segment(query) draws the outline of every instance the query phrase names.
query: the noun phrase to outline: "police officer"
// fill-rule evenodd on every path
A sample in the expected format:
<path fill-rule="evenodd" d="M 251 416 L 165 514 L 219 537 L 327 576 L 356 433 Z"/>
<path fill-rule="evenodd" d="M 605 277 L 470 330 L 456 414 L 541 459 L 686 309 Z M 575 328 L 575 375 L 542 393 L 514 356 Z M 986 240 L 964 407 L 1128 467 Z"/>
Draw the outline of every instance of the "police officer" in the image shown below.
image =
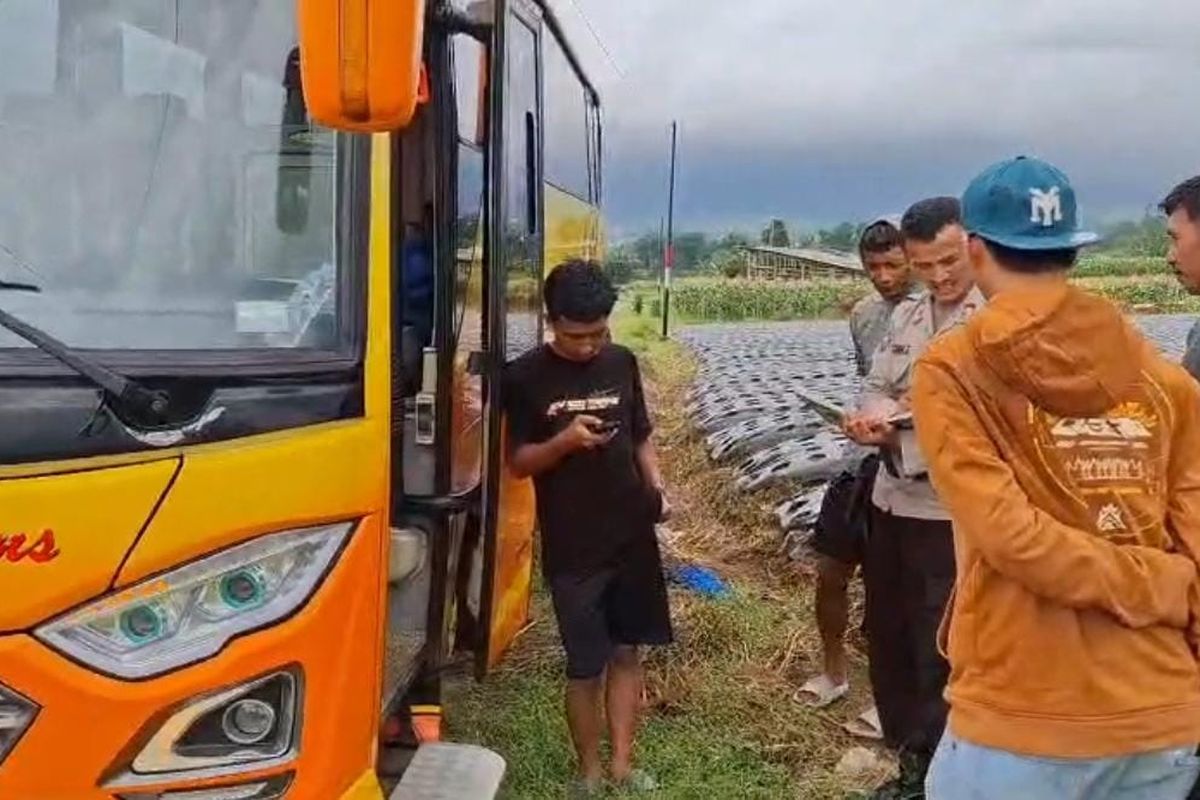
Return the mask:
<path fill-rule="evenodd" d="M 958 199 L 934 198 L 915 203 L 903 217 L 901 227 L 908 261 L 927 291 L 898 305 L 866 379 L 860 409 L 845 422 L 846 434 L 859 444 L 879 447 L 881 459 L 871 498 L 871 519 L 865 557 L 866 619 L 872 686 L 886 743 L 900 753 L 900 776 L 878 788 L 873 797 L 883 800 L 922 798 L 925 773 L 944 728 L 948 708 L 942 696 L 949 669 L 937 646 L 937 632 L 956 577 L 951 521 L 932 488 L 908 418 L 910 381 L 914 364 L 933 337 L 963 323 L 984 301 L 973 282 Z"/>

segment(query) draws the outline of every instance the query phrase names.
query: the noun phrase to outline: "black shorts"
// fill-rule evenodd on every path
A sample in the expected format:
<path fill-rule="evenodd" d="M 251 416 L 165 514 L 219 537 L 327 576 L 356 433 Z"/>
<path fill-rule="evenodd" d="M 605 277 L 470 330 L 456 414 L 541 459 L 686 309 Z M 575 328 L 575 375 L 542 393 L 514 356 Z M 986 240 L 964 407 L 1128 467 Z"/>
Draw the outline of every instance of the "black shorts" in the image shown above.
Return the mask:
<path fill-rule="evenodd" d="M 573 680 L 597 678 L 604 672 L 617 646 L 662 645 L 670 644 L 673 638 L 666 585 L 656 539 L 649 533 L 629 545 L 610 566 L 585 574 L 561 574 L 549 576 L 548 581 L 559 629 L 567 659 L 567 677 Z"/>
<path fill-rule="evenodd" d="M 813 533 L 812 546 L 817 553 L 849 566 L 861 565 L 865 553 L 868 512 L 878 461 L 868 457 L 857 470 L 843 472 L 832 480 L 823 501 Z"/>

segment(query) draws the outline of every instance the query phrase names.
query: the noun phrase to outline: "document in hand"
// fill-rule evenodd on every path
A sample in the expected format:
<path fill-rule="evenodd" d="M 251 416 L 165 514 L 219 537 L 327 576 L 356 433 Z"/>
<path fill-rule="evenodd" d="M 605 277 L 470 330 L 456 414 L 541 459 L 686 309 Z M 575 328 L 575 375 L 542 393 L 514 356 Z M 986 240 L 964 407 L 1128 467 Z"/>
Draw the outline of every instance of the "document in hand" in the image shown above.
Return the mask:
<path fill-rule="evenodd" d="M 840 427 L 846 416 L 845 410 L 839 406 L 831 402 L 802 391 L 796 390 L 797 396 L 817 414 L 831 424 Z"/>

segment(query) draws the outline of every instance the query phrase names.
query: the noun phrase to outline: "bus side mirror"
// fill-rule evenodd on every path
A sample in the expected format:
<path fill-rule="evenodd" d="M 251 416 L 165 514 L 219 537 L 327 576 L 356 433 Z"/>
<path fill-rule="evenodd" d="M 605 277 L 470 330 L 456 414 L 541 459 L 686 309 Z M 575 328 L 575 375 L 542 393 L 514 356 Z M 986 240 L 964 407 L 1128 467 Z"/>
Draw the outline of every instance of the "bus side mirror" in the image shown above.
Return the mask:
<path fill-rule="evenodd" d="M 340 131 L 385 132 L 403 128 L 412 120 L 419 99 L 425 12 L 425 0 L 297 0 L 303 86 L 310 116 L 320 124 Z"/>

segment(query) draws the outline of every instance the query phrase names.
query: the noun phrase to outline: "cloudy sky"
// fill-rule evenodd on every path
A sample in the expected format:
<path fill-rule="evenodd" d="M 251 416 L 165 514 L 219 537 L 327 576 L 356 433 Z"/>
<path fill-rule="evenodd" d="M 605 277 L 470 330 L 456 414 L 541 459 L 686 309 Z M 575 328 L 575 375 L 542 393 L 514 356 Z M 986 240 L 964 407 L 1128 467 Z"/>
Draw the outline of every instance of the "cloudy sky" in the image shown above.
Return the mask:
<path fill-rule="evenodd" d="M 606 206 L 618 236 L 657 226 L 665 206 L 668 127 L 673 116 L 681 123 L 678 217 L 681 229 L 759 228 L 773 214 L 799 224 L 832 222 L 896 211 L 918 196 L 959 192 L 972 175 L 991 162 L 1022 151 L 1051 159 L 1072 175 L 1088 218 L 1139 214 L 1178 179 L 1200 171 L 1200 3 L 1190 0 L 986 0 L 952 3 L 936 0 L 552 0 L 605 97 L 607 141 Z M 589 21 L 611 56 L 605 54 L 587 29 Z"/>

